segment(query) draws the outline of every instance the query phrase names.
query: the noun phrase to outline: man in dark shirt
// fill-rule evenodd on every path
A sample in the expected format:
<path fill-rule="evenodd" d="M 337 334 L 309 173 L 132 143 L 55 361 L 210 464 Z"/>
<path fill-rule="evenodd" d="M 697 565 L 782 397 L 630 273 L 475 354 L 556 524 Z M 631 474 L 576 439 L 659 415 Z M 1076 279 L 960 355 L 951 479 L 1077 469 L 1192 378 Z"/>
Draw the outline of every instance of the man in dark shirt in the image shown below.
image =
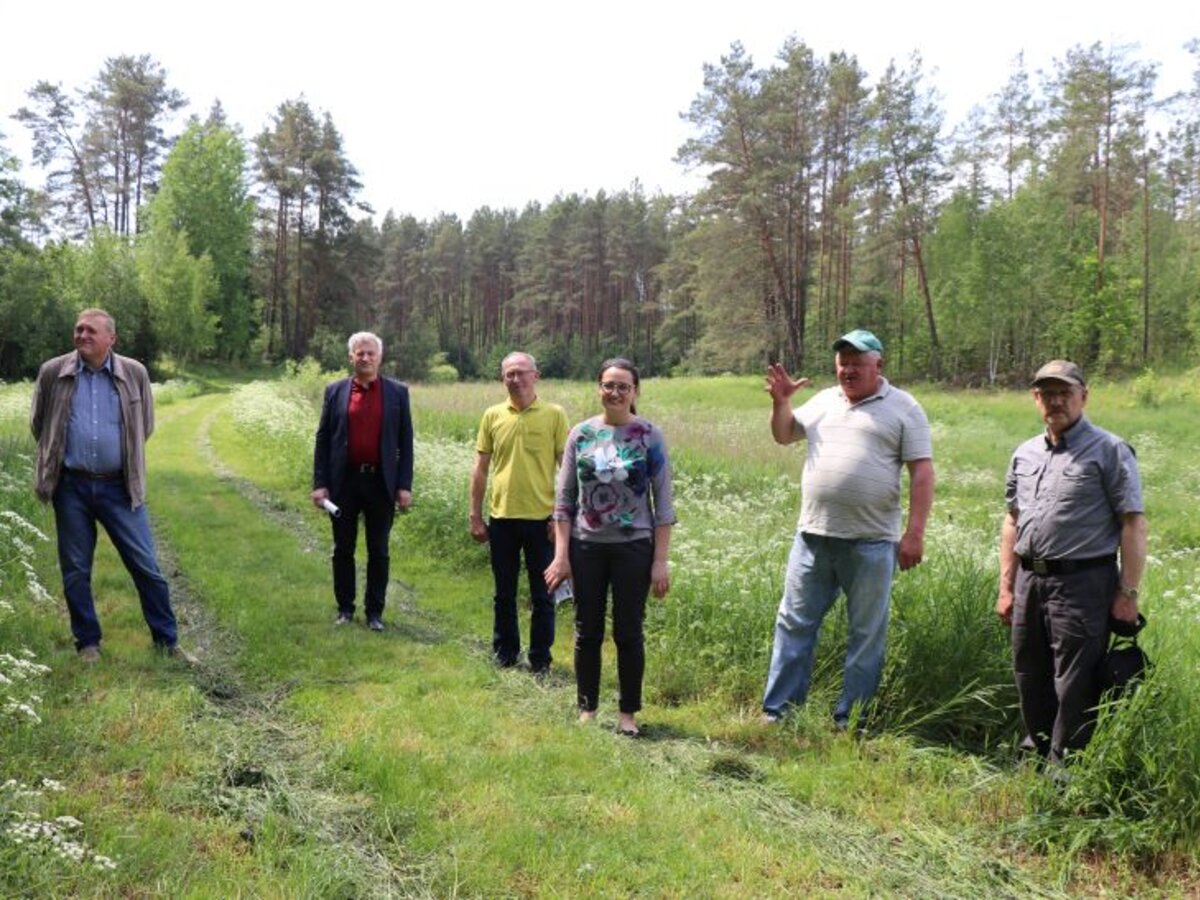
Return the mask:
<path fill-rule="evenodd" d="M 359 515 L 364 518 L 368 558 L 364 605 L 368 628 L 383 631 L 382 617 L 389 574 L 389 538 L 396 507 L 406 511 L 412 504 L 413 434 L 408 389 L 403 383 L 378 374 L 384 351 L 380 337 L 365 331 L 350 336 L 348 343 L 354 376 L 327 385 L 315 443 L 312 503 L 322 509 L 328 501 L 338 510 L 330 513 L 334 543 L 332 562 L 334 590 L 338 611 L 334 624 L 343 625 L 353 621 L 356 591 L 355 555 Z"/>
<path fill-rule="evenodd" d="M 1000 540 L 1000 579 L 997 612 L 1003 623 L 1011 625 L 1015 676 L 1026 732 L 1041 755 L 1060 763 L 1070 751 L 1084 748 L 1091 736 L 1099 693 L 1097 667 L 1107 645 L 1110 620 L 1136 622 L 1139 587 L 1146 559 L 1147 529 L 1134 450 L 1119 438 L 1093 425 L 1083 414 L 1089 393 L 1081 368 L 1067 360 L 1054 360 L 1040 368 L 1033 381 L 1032 395 L 1046 426 L 1045 432 L 1016 448 L 1006 478 L 1007 509 Z"/>

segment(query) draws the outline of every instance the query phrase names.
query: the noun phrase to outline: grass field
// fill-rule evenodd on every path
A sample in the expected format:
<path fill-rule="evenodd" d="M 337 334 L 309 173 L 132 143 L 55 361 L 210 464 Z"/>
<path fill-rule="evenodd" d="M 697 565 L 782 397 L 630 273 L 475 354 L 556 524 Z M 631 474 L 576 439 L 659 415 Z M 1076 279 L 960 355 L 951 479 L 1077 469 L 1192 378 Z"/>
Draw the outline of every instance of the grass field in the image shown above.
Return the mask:
<path fill-rule="evenodd" d="M 490 571 L 466 528 L 466 484 L 479 412 L 503 397 L 499 384 L 413 386 L 418 445 L 415 507 L 395 528 L 386 634 L 333 628 L 326 525 L 306 501 L 311 442 L 324 374 L 304 367 L 283 378 L 244 385 L 181 379 L 159 388 L 159 427 L 150 445 L 150 506 L 188 644 L 201 659 L 191 670 L 152 654 L 131 586 L 110 546 L 102 540 L 95 577 L 106 636 L 104 662 L 89 671 L 75 661 L 54 562 L 52 516 L 31 499 L 26 384 L 0 388 L 0 896 L 655 896 L 1192 894 L 1200 890 L 1200 637 L 1197 396 L 1194 376 L 1094 386 L 1088 414 L 1138 448 L 1151 524 L 1151 561 L 1144 584 L 1154 673 L 1132 700 L 1104 711 L 1098 733 L 1068 786 L 1054 785 L 1015 756 L 1017 730 L 1005 635 L 992 613 L 1004 467 L 1013 447 L 1040 426 L 1027 394 L 947 392 L 915 385 L 933 425 L 939 488 L 923 566 L 897 579 L 885 680 L 865 738 L 836 734 L 828 721 L 845 639 L 839 614 L 825 624 L 811 703 L 781 729 L 762 730 L 756 718 L 785 558 L 798 513 L 799 450 L 771 444 L 759 378 L 657 380 L 645 382 L 638 409 L 662 427 L 672 448 L 680 520 L 672 546 L 673 593 L 649 608 L 645 741 L 616 739 L 613 660 L 607 656 L 599 727 L 574 724 L 569 613 L 560 616 L 554 676 L 544 681 L 490 666 Z M 591 385 L 545 382 L 541 393 L 577 420 L 597 410 Z"/>

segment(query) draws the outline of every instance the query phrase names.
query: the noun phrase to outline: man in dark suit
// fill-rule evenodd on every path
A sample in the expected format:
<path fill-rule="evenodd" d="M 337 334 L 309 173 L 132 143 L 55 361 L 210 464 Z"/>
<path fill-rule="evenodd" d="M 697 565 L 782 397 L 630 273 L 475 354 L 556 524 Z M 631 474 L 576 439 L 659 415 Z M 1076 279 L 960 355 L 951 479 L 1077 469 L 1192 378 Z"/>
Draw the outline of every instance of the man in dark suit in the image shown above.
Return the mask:
<path fill-rule="evenodd" d="M 315 443 L 312 502 L 322 509 L 329 500 L 337 510 L 330 512 L 334 543 L 332 558 L 334 591 L 338 609 L 335 625 L 352 623 L 355 609 L 355 553 L 360 513 L 365 523 L 368 562 L 364 603 L 367 625 L 373 631 L 383 631 L 382 616 L 389 573 L 389 538 L 396 507 L 406 511 L 412 504 L 413 434 L 408 388 L 399 381 L 378 375 L 383 355 L 382 339 L 367 331 L 350 336 L 348 343 L 354 376 L 327 385 Z"/>

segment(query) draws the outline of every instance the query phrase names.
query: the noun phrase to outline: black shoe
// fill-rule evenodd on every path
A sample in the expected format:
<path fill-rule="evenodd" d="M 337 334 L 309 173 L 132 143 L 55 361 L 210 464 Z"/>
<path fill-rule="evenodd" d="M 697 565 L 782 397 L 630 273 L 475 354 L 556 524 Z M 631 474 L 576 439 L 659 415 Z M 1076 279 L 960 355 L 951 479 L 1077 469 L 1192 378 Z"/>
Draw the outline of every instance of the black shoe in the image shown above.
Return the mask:
<path fill-rule="evenodd" d="M 1036 738 L 1028 734 L 1025 734 L 1017 747 L 1018 755 L 1023 757 L 1036 756 L 1046 760 L 1050 755 L 1050 747 L 1049 740 L 1044 738 Z"/>
<path fill-rule="evenodd" d="M 339 626 L 349 624 L 353 622 L 353 613 L 339 612 L 334 622 L 335 626 Z"/>
<path fill-rule="evenodd" d="M 850 719 L 834 718 L 833 729 L 836 734 L 847 734 L 855 738 L 863 738 L 867 736 L 867 727 L 863 722 L 857 722 L 852 728 Z"/>
<path fill-rule="evenodd" d="M 384 625 L 380 617 L 372 617 L 368 619 L 367 625 L 370 630 L 376 632 L 380 632 L 384 631 Z"/>

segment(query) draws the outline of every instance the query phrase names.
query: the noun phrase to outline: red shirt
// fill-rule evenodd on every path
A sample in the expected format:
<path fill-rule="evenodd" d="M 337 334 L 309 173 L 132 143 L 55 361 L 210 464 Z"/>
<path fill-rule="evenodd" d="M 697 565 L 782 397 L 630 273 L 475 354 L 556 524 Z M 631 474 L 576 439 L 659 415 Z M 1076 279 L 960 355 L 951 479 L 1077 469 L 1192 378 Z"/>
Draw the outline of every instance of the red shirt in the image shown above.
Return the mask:
<path fill-rule="evenodd" d="M 355 469 L 363 465 L 381 466 L 380 449 L 383 413 L 383 405 L 381 381 L 378 377 L 365 386 L 352 379 L 348 409 L 348 464 Z"/>

